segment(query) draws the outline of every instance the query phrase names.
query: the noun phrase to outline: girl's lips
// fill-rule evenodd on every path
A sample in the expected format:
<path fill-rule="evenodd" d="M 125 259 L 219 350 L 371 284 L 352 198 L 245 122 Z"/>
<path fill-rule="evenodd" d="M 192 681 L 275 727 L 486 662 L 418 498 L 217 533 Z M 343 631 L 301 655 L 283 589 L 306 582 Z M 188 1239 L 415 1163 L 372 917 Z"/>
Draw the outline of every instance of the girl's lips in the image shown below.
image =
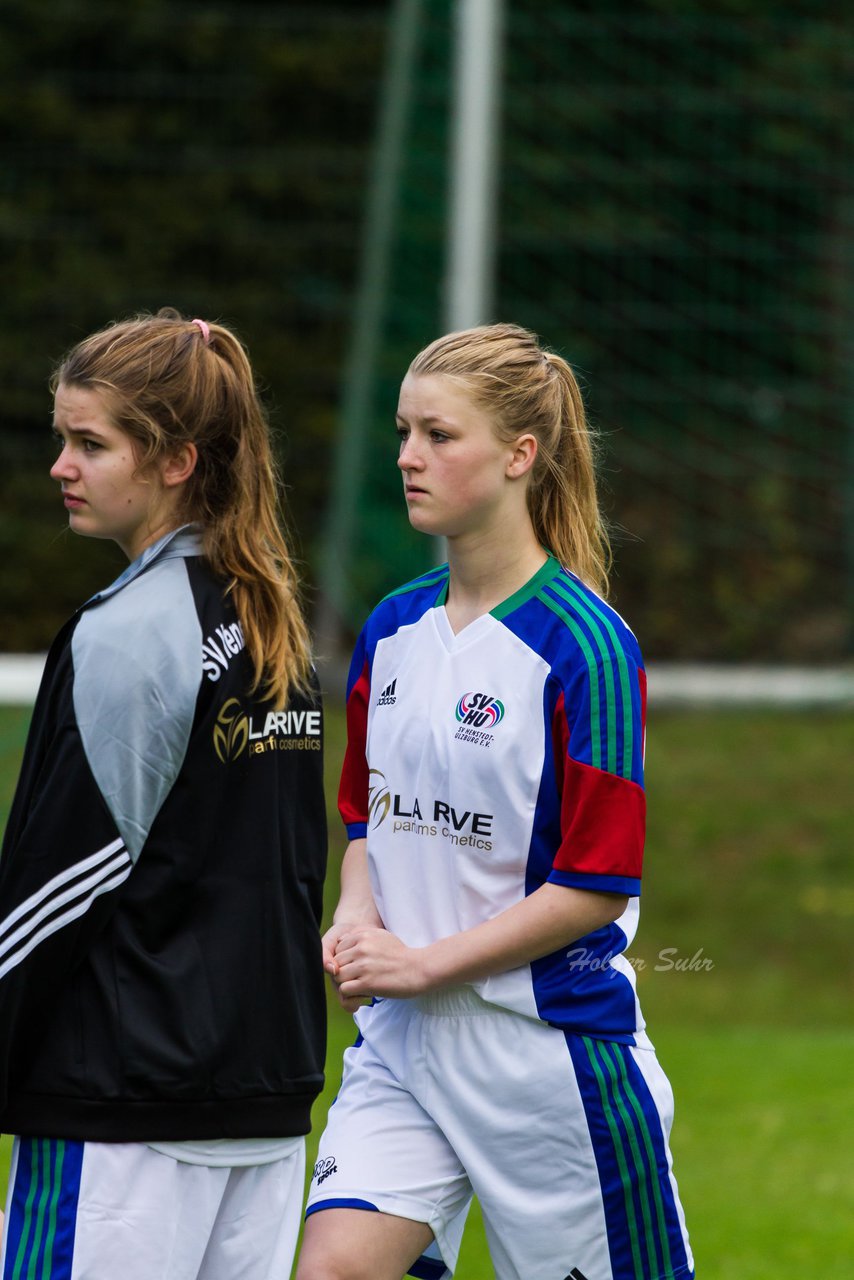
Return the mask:
<path fill-rule="evenodd" d="M 85 500 L 76 496 L 76 495 L 65 493 L 63 497 L 64 504 L 66 508 L 77 508 L 85 505 Z"/>

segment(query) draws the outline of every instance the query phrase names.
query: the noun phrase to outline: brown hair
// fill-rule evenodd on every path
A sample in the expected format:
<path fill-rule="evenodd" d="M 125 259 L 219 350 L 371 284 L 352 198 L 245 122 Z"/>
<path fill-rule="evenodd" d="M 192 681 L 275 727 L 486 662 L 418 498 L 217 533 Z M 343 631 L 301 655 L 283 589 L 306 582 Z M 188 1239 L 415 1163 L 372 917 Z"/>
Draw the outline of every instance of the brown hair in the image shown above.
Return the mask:
<path fill-rule="evenodd" d="M 536 335 L 514 324 L 494 324 L 448 334 L 434 341 L 416 356 L 408 370 L 411 375 L 442 375 L 454 380 L 492 419 L 498 437 L 508 442 L 528 432 L 538 440 L 538 451 L 527 492 L 528 509 L 537 538 L 566 567 L 603 595 L 607 592 L 611 550 L 598 505 L 592 433 L 587 422 L 580 389 L 572 369 L 562 357 L 541 347 Z"/>
<path fill-rule="evenodd" d="M 61 384 L 94 390 L 101 396 L 114 424 L 132 439 L 141 472 L 186 442 L 195 444 L 199 461 L 185 486 L 181 518 L 202 525 L 204 555 L 232 596 L 255 669 L 253 691 L 263 684 L 265 694 L 282 706 L 291 690 L 307 687 L 311 665 L 308 633 L 298 598 L 298 580 L 280 523 L 278 479 L 272 452 L 268 421 L 259 397 L 247 352 L 237 336 L 222 324 L 187 320 L 172 308 L 162 308 L 156 315 L 144 314 L 112 324 L 82 341 L 67 354 L 50 380 L 53 391 Z"/>

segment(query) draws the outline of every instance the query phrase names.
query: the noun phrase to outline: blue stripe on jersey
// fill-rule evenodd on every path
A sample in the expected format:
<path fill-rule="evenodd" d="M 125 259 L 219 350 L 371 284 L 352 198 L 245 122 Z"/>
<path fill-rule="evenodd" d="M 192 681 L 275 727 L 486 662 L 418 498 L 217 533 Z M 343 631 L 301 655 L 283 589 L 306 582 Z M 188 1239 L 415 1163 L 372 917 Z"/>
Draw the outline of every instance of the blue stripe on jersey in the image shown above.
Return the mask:
<path fill-rule="evenodd" d="M 658 1112 L 644 1078 L 629 1049 L 615 1042 L 567 1034 L 566 1040 L 578 1080 L 599 1173 L 614 1280 L 662 1280 L 691 1274 L 669 1175 L 669 1165 Z"/>
<path fill-rule="evenodd" d="M 626 936 L 617 924 L 613 923 L 587 935 L 571 945 L 531 962 L 532 987 L 539 1017 L 550 1024 L 579 1033 L 592 1028 L 616 1042 L 626 1045 L 635 1045 L 634 1029 L 637 1025 L 636 994 L 630 978 L 610 965 L 611 959 L 626 950 Z"/>
<path fill-rule="evenodd" d="M 20 1138 L 9 1215 L 6 1253 L 3 1280 L 71 1280 L 77 1209 L 81 1177 L 84 1143 L 75 1141 L 31 1138 Z"/>
<path fill-rule="evenodd" d="M 633 896 L 641 896 L 641 880 L 636 877 L 618 876 L 568 872 L 560 870 L 551 870 L 548 876 L 549 883 L 559 884 L 568 887 Z"/>

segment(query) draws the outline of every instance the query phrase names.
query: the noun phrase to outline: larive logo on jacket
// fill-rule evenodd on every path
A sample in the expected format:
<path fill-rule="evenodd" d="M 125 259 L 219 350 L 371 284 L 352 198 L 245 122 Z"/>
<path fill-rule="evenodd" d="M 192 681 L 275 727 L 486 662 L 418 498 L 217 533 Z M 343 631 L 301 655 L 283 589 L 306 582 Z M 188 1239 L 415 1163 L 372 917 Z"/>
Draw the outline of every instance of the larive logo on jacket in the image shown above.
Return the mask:
<path fill-rule="evenodd" d="M 244 711 L 238 699 L 233 696 L 224 702 L 217 716 L 213 733 L 213 741 L 215 752 L 222 763 L 228 763 L 240 757 L 247 748 L 250 755 L 258 755 L 277 750 L 320 750 L 322 741 L 322 712 L 318 709 L 294 709 L 270 711 L 265 714 L 262 727 L 253 723 L 252 715 Z"/>

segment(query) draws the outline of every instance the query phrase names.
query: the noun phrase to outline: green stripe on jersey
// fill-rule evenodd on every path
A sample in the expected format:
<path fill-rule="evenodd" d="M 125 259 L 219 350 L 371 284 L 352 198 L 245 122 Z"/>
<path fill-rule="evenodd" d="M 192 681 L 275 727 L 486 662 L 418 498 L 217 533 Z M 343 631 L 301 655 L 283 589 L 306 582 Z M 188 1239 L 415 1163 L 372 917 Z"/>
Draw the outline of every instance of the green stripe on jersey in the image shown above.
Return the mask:
<path fill-rule="evenodd" d="M 585 635 L 571 615 L 555 600 L 546 594 L 544 590 L 540 590 L 536 597 L 566 624 L 578 642 L 586 660 L 590 681 L 591 708 L 590 712 L 591 762 L 595 768 L 602 768 L 599 679 L 596 658 Z"/>
<path fill-rule="evenodd" d="M 519 608 L 539 592 L 542 586 L 554 576 L 560 569 L 559 564 L 553 556 L 549 556 L 546 561 L 531 579 L 513 594 L 490 611 L 497 620 L 501 620 L 509 614 Z"/>
<path fill-rule="evenodd" d="M 632 706 L 628 670 L 624 653 L 612 623 L 605 612 L 587 598 L 584 591 L 569 577 L 551 583 L 551 588 L 564 599 L 573 604 L 585 618 L 591 627 L 595 626 L 594 618 L 604 625 L 611 640 L 616 657 L 620 683 L 623 714 L 623 743 L 622 776 L 632 778 L 633 732 Z M 609 771 L 616 772 L 616 762 L 611 764 L 612 753 L 609 745 Z M 609 655 L 609 668 L 614 664 Z M 614 741 L 614 757 L 617 745 Z"/>
<path fill-rule="evenodd" d="M 448 566 L 444 565 L 390 592 L 382 598 L 381 603 L 392 598 L 424 588 L 443 585 L 446 583 L 449 571 Z"/>
<path fill-rule="evenodd" d="M 591 612 L 585 605 L 583 597 L 579 600 L 562 590 L 559 581 L 549 583 L 550 588 L 558 594 L 573 607 L 574 611 L 580 615 L 588 625 L 601 658 L 606 692 L 607 736 L 607 770 L 612 773 L 617 773 L 616 750 L 616 698 L 612 659 L 602 632 Z"/>

